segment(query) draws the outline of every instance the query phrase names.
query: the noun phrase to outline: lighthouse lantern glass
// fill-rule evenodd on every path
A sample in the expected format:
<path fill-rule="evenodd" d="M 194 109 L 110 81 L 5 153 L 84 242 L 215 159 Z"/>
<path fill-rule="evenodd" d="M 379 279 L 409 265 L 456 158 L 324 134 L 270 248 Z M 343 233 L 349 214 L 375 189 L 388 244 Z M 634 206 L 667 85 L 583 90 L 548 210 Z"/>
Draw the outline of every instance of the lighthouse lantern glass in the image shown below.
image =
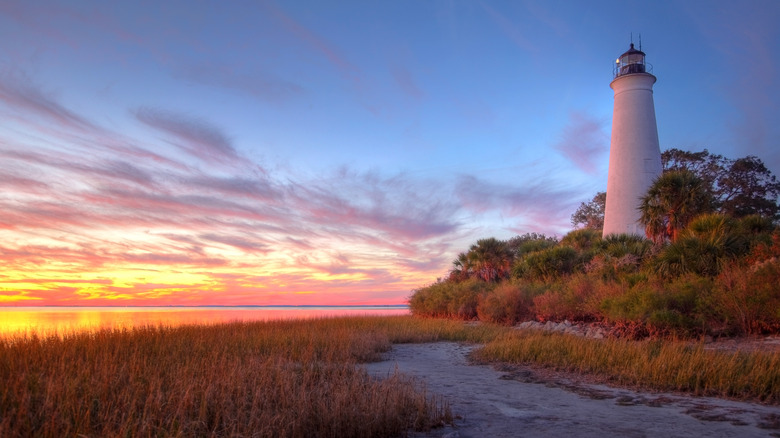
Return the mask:
<path fill-rule="evenodd" d="M 634 49 L 633 45 L 632 43 L 630 50 L 625 53 L 616 61 L 615 76 L 616 77 L 628 74 L 639 73 L 646 73 L 645 62 L 645 56 L 643 52 Z"/>

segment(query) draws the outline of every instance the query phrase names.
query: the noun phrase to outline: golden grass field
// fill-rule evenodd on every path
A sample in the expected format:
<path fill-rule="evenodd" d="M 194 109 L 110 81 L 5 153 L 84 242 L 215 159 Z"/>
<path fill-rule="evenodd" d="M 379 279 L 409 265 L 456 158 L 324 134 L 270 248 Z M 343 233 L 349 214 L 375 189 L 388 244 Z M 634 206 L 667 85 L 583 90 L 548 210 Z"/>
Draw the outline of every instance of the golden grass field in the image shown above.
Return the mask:
<path fill-rule="evenodd" d="M 475 353 L 480 360 L 535 364 L 546 367 L 607 376 L 618 384 L 736 398 L 780 404 L 780 353 L 731 353 L 707 351 L 684 342 L 596 340 L 539 332 L 524 332 L 501 326 L 405 316 L 352 317 L 169 327 L 146 327 L 129 330 L 103 330 L 44 337 L 29 335 L 0 339 L 0 437 L 31 436 L 140 436 L 379 437 L 402 436 L 410 430 L 424 430 L 452 420 L 448 405 L 421 384 L 397 373 L 382 380 L 371 379 L 359 364 L 377 359 L 395 343 L 449 341 L 475 342 L 486 345 Z"/>

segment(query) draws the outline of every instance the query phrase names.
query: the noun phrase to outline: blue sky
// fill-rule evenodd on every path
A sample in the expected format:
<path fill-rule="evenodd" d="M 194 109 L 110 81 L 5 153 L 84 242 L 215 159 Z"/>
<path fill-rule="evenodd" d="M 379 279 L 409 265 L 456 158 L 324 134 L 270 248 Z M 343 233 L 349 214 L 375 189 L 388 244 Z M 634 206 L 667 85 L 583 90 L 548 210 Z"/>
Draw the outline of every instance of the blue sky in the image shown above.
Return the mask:
<path fill-rule="evenodd" d="M 0 1 L 0 185 L 0 253 L 11 269 L 0 279 L 0 301 L 39 304 L 89 303 L 357 303 L 402 302 L 412 289 L 445 274 L 456 254 L 478 239 L 536 232 L 560 236 L 571 230 L 570 217 L 576 207 L 606 187 L 612 103 L 612 65 L 632 39 L 643 48 L 658 80 L 654 93 L 661 148 L 705 149 L 733 158 L 756 155 L 780 175 L 778 58 L 780 51 L 780 1 L 594 1 L 366 1 L 208 2 L 204 1 L 62 2 Z"/>

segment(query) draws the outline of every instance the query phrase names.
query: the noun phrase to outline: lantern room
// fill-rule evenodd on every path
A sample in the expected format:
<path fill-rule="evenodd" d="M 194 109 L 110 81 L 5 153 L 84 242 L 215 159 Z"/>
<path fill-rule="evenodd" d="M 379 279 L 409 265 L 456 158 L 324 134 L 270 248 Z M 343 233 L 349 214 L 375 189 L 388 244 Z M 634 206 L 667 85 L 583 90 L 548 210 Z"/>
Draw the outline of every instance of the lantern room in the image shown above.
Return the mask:
<path fill-rule="evenodd" d="M 644 73 L 648 73 L 652 71 L 652 66 L 645 63 L 645 53 L 640 50 L 635 49 L 633 44 L 631 42 L 629 50 L 622 54 L 616 61 L 614 72 L 614 78 L 629 74 Z"/>

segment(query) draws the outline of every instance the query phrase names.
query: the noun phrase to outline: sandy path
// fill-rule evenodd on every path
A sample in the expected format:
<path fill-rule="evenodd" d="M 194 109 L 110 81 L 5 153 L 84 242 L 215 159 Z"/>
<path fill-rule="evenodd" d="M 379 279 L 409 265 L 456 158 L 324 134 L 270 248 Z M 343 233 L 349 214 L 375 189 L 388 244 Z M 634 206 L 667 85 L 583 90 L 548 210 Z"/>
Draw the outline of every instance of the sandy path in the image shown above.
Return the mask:
<path fill-rule="evenodd" d="M 475 437 L 600 437 L 780 437 L 780 408 L 711 398 L 699 398 L 657 393 L 641 393 L 599 385 L 578 383 L 563 379 L 540 379 L 529 369 L 497 370 L 490 366 L 468 364 L 467 355 L 475 346 L 441 342 L 429 344 L 395 344 L 385 361 L 366 365 L 367 371 L 378 378 L 390 374 L 396 369 L 425 381 L 430 392 L 444 397 L 450 404 L 453 414 L 458 417 L 454 427 L 447 427 L 419 436 L 460 438 Z"/>

